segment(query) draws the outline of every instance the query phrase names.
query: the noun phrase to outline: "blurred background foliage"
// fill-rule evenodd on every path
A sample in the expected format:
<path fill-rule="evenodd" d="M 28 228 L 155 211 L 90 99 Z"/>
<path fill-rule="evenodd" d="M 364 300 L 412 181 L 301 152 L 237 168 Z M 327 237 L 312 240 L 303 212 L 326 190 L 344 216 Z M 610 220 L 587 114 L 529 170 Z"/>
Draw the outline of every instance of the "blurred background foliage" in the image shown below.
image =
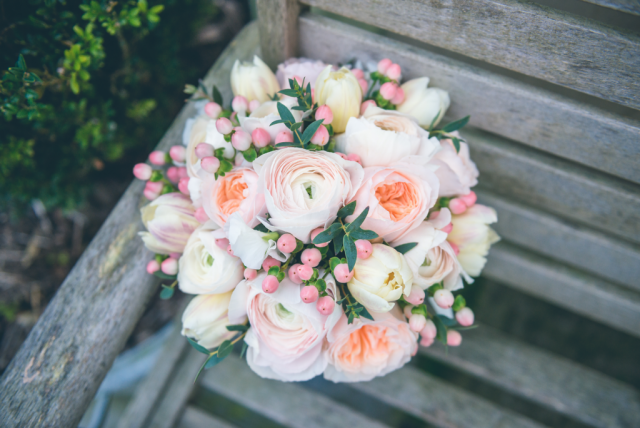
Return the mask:
<path fill-rule="evenodd" d="M 83 203 L 95 183 L 106 177 L 123 174 L 130 176 L 132 163 L 142 160 L 162 136 L 182 104 L 184 83 L 194 81 L 203 75 L 216 57 L 205 59 L 194 53 L 194 42 L 198 32 L 219 14 L 219 8 L 210 0 L 122 0 L 118 1 L 46 0 L 11 1 L 0 0 L 0 161 L 0 210 L 19 215 L 33 199 L 40 199 L 48 209 L 55 207 L 71 210 Z"/>

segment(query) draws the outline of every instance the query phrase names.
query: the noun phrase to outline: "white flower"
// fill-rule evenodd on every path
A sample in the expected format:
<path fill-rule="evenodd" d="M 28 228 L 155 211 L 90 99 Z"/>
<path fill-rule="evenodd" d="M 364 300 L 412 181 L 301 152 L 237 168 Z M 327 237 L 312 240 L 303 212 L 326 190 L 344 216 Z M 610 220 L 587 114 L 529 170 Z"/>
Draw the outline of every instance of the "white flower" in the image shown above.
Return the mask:
<path fill-rule="evenodd" d="M 260 269 L 264 260 L 269 256 L 281 261 L 286 261 L 287 257 L 278 251 L 276 243 L 277 238 L 271 240 L 268 234 L 255 230 L 246 225 L 240 213 L 236 212 L 229 217 L 224 227 L 225 234 L 228 238 L 234 255 L 240 258 L 245 266 L 252 269 Z"/>
<path fill-rule="evenodd" d="M 405 100 L 397 106 L 397 111 L 408 114 L 416 119 L 421 126 L 428 127 L 432 124 L 437 125 L 444 115 L 450 104 L 450 99 L 447 92 L 438 88 L 427 88 L 429 81 L 428 77 L 422 77 L 405 82 L 401 87 L 404 91 L 405 95 Z"/>
<path fill-rule="evenodd" d="M 317 78 L 315 85 L 315 101 L 320 105 L 328 105 L 333 113 L 333 121 L 331 124 L 336 133 L 340 133 L 345 131 L 347 123 L 351 117 L 355 117 L 359 116 L 362 99 L 362 90 L 356 77 L 347 68 L 343 67 L 339 71 L 334 71 L 332 66 L 328 65 Z"/>
<path fill-rule="evenodd" d="M 306 88 L 307 83 L 310 83 L 312 89 L 315 88 L 316 81 L 321 72 L 328 66 L 321 61 L 304 58 L 290 58 L 283 63 L 278 65 L 276 75 L 281 88 L 290 88 L 289 80 L 297 76 L 304 80 L 305 88 Z"/>
<path fill-rule="evenodd" d="M 492 208 L 478 204 L 477 203 L 460 215 L 453 215 L 451 220 L 453 228 L 447 239 L 459 247 L 458 259 L 464 270 L 470 275 L 475 277 L 479 276 L 486 262 L 486 257 L 491 245 L 499 241 L 500 237 L 487 225 L 497 222 L 497 216 L 496 211 Z"/>
<path fill-rule="evenodd" d="M 267 65 L 258 57 L 254 56 L 253 63 L 242 63 L 237 59 L 231 72 L 231 85 L 234 96 L 242 95 L 249 101 L 257 100 L 261 102 L 265 102 L 270 100 L 272 96 L 281 90 L 275 75 Z"/>
<path fill-rule="evenodd" d="M 479 173 L 475 164 L 470 158 L 469 147 L 465 142 L 460 142 L 460 150 L 457 154 L 451 140 L 446 139 L 441 141 L 441 149 L 433 158 L 430 163 L 439 167 L 435 172 L 440 182 L 440 189 L 439 196 L 449 197 L 459 195 L 465 195 L 469 193 L 472 187 L 478 183 L 477 177 Z"/>
<path fill-rule="evenodd" d="M 347 124 L 346 132 L 336 138 L 336 150 L 343 153 L 359 155 L 364 167 L 379 166 L 387 166 L 398 161 L 406 156 L 417 155 L 421 156 L 428 160 L 440 149 L 440 144 L 436 137 L 430 138 L 428 132 L 421 128 L 414 119 L 405 114 L 394 111 L 390 111 L 370 106 L 361 118 L 352 117 Z"/>
<path fill-rule="evenodd" d="M 265 129 L 269 134 L 271 138 L 271 143 L 275 144 L 276 137 L 280 132 L 289 130 L 284 123 L 271 125 L 271 123 L 280 119 L 277 107 L 278 102 L 280 102 L 288 108 L 297 122 L 302 120 L 302 112 L 297 110 L 291 110 L 292 107 L 297 106 L 297 98 L 286 97 L 281 101 L 269 101 L 262 104 L 247 117 L 240 115 L 238 117 L 243 129 L 250 134 L 257 128 Z"/>
<path fill-rule="evenodd" d="M 215 294 L 224 293 L 231 290 L 242 280 L 244 269 L 239 258 L 230 255 L 216 244 L 214 231 L 200 226 L 191 236 L 179 261 L 178 281 L 180 290 L 189 294 Z"/>
<path fill-rule="evenodd" d="M 145 228 L 149 231 L 139 233 L 145 245 L 150 251 L 160 254 L 181 253 L 185 246 L 191 234 L 200 224 L 194 217 L 195 209 L 189 197 L 176 192 L 161 195 L 141 209 L 141 215 Z"/>
<path fill-rule="evenodd" d="M 208 349 L 218 347 L 223 341 L 232 339 L 238 333 L 226 330 L 226 326 L 231 324 L 228 317 L 228 308 L 232 293 L 230 290 L 228 293 L 209 295 L 200 295 L 193 298 L 185 310 L 182 317 L 182 329 L 181 334 L 192 339 L 200 345 Z M 246 317 L 243 319 L 239 319 L 238 323 L 246 323 Z"/>

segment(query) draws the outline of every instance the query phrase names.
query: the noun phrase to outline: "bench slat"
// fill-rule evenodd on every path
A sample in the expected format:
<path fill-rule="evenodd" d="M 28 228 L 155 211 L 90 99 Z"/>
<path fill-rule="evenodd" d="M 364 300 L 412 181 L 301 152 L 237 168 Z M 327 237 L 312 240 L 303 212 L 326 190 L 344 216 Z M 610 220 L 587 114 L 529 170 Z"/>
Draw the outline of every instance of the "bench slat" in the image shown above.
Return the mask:
<path fill-rule="evenodd" d="M 296 56 L 298 46 L 297 18 L 299 14 L 300 6 L 297 0 L 256 0 L 257 14 L 260 18 L 258 22 L 260 29 L 260 38 L 262 58 L 273 70 L 280 63 L 291 57 Z"/>
<path fill-rule="evenodd" d="M 382 428 L 386 426 L 377 422 L 321 395 L 315 393 L 294 383 L 286 383 L 261 378 L 252 372 L 245 361 L 232 354 L 221 364 L 207 371 L 203 377 L 201 383 L 202 387 L 227 397 L 233 401 L 261 414 L 278 423 L 290 427 L 320 428 L 333 427 L 363 427 Z"/>
<path fill-rule="evenodd" d="M 607 279 L 640 291 L 640 284 L 637 279 L 640 278 L 640 251 L 632 246 L 608 236 L 586 229 L 531 208 L 514 202 L 485 191 L 478 191 L 479 202 L 495 208 L 498 214 L 499 221 L 492 226 L 503 239 L 523 247 L 567 263 Z"/>
<path fill-rule="evenodd" d="M 627 13 L 636 15 L 640 15 L 640 3 L 636 0 L 581 0 L 583 1 L 605 7 L 619 11 Z"/>
<path fill-rule="evenodd" d="M 430 85 L 448 90 L 452 101 L 448 116 L 456 119 L 471 114 L 470 124 L 476 127 L 635 182 L 640 183 L 640 170 L 637 166 L 640 155 L 640 123 L 613 116 L 606 111 L 575 102 L 557 95 L 413 46 L 386 38 L 322 16 L 307 13 L 300 16 L 300 51 L 302 55 L 336 63 L 352 60 L 355 52 L 362 61 L 378 60 L 387 56 L 402 65 L 405 80 L 426 75 L 431 78 Z"/>
<path fill-rule="evenodd" d="M 234 426 L 211 415 L 193 406 L 188 406 L 185 410 L 176 428 L 234 428 Z"/>
<path fill-rule="evenodd" d="M 446 349 L 438 343 L 429 348 L 420 348 L 422 353 L 446 365 L 457 369 L 514 394 L 594 427 L 620 428 L 640 425 L 640 393 L 627 385 L 565 359 L 527 345 L 488 327 L 482 325 L 477 329 L 464 332 L 463 346 Z"/>
<path fill-rule="evenodd" d="M 429 2 L 414 0 L 399 2 L 392 0 L 355 0 L 347 2 L 340 0 L 302 0 L 303 3 L 383 29 L 480 60 L 634 108 L 640 108 L 640 83 L 634 75 L 640 67 L 640 40 L 637 36 L 620 32 L 592 21 L 539 5 L 512 0 L 467 0 L 452 2 Z"/>
<path fill-rule="evenodd" d="M 592 276 L 539 256 L 504 242 L 500 242 L 492 247 L 483 274 L 486 277 L 569 309 L 584 316 L 635 336 L 640 336 L 640 294 L 630 290 L 611 284 Z"/>

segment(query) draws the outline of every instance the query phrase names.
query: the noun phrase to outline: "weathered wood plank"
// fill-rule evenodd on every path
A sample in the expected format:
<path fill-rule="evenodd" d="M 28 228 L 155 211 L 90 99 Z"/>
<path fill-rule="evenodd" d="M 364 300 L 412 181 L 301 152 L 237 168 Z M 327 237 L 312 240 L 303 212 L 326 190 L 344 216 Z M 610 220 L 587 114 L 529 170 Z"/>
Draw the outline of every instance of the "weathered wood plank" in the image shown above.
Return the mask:
<path fill-rule="evenodd" d="M 176 426 L 176 428 L 234 428 L 234 426 L 193 406 L 188 406 L 185 410 L 179 422 Z"/>
<path fill-rule="evenodd" d="M 448 428 L 452 427 L 467 428 L 491 428 L 540 427 L 542 426 L 528 419 L 515 414 L 437 379 L 426 373 L 412 367 L 405 367 L 389 375 L 367 382 L 351 384 L 354 389 L 365 393 L 417 417 L 436 427 Z"/>
<path fill-rule="evenodd" d="M 480 172 L 480 187 L 514 200 L 520 201 L 532 207 L 556 214 L 572 221 L 585 223 L 592 227 L 634 243 L 640 243 L 640 186 L 602 174 L 557 158 L 473 129 L 465 129 L 463 133 L 469 143 L 472 157 Z"/>
<path fill-rule="evenodd" d="M 364 427 L 381 428 L 386 426 L 323 396 L 315 393 L 294 383 L 286 383 L 260 378 L 250 370 L 245 361 L 231 354 L 224 362 L 212 369 L 208 370 L 202 378 L 201 385 L 205 388 L 227 397 L 237 403 L 265 416 L 270 419 L 282 425 L 289 427 L 322 428 L 335 427 Z"/>
<path fill-rule="evenodd" d="M 635 336 L 640 336 L 640 295 L 636 292 L 606 282 L 600 279 L 521 249 L 505 242 L 500 242 L 491 248 L 486 266 L 483 271 L 483 276 L 571 310 L 586 317 Z"/>
<path fill-rule="evenodd" d="M 438 343 L 429 348 L 421 348 L 421 353 L 457 370 L 464 372 L 518 396 L 593 427 L 604 428 L 618 428 L 640 426 L 640 393 L 627 385 L 565 359 L 519 342 L 482 324 L 478 329 L 464 332 L 463 346 L 446 349 Z"/>
<path fill-rule="evenodd" d="M 498 214 L 499 221 L 492 226 L 502 238 L 518 245 L 566 263 L 604 278 L 640 291 L 640 249 L 607 235 L 590 230 L 535 209 L 495 195 L 489 192 L 478 191 L 479 202 L 495 208 Z"/>
<path fill-rule="evenodd" d="M 297 0 L 257 0 L 257 14 L 259 23 L 261 48 L 263 59 L 270 67 L 274 68 L 288 58 L 297 56 L 298 44 L 298 18 L 300 6 Z"/>
<path fill-rule="evenodd" d="M 144 202 L 142 198 L 143 183 L 135 180 L 127 190 L 54 297 L 0 380 L 0 411 L 4 427 L 57 426 L 77 426 L 106 373 L 123 346 L 151 296 L 156 290 L 158 282 L 144 270 L 144 265 L 152 257 L 136 234 L 143 229 L 138 210 Z M 233 62 L 237 57 L 246 58 L 254 53 L 258 42 L 256 25 L 249 25 L 225 52 L 207 76 L 207 83 L 215 81 L 227 97 L 230 93 L 228 78 Z M 166 150 L 172 145 L 181 143 L 184 121 L 195 114 L 195 108 L 189 103 L 183 109 L 157 147 Z"/>
<path fill-rule="evenodd" d="M 312 6 L 480 60 L 634 108 L 640 108 L 640 83 L 634 74 L 640 67 L 640 38 L 634 34 L 617 31 L 593 21 L 532 3 L 513 0 L 473 0 L 434 2 L 415 0 L 396 1 L 392 0 L 377 0 L 373 8 L 372 1 L 362 0 L 345 2 L 340 0 L 303 0 L 302 3 Z"/>
<path fill-rule="evenodd" d="M 619 11 L 627 13 L 636 15 L 640 15 L 640 1 L 636 0 L 581 0 L 583 1 L 605 7 Z"/>
<path fill-rule="evenodd" d="M 384 57 L 391 58 L 402 66 L 405 80 L 422 76 L 431 77 L 430 85 L 448 90 L 452 99 L 448 117 L 459 118 L 471 114 L 471 125 L 528 145 L 632 181 L 640 183 L 640 168 L 636 168 L 640 158 L 640 124 L 613 116 L 606 111 L 580 104 L 557 95 L 480 69 L 416 47 L 389 39 L 322 16 L 303 13 L 300 18 L 300 53 L 305 56 L 319 58 L 332 63 L 348 61 L 356 55 L 364 61 L 376 61 Z"/>

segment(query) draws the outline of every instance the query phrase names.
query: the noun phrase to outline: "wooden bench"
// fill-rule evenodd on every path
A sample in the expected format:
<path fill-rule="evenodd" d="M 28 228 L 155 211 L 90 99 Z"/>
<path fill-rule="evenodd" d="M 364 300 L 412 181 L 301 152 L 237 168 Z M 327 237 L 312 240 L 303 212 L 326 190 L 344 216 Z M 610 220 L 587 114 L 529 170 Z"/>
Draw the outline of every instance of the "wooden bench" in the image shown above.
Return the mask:
<path fill-rule="evenodd" d="M 215 83 L 229 100 L 229 73 L 236 58 L 248 60 L 257 52 L 272 66 L 291 56 L 305 56 L 335 63 L 352 59 L 378 60 L 386 56 L 401 64 L 406 78 L 430 76 L 430 85 L 446 89 L 451 95 L 450 119 L 471 114 L 470 128 L 464 131 L 481 174 L 478 193 L 481 201 L 498 209 L 497 229 L 504 240 L 493 248 L 483 277 L 618 331 L 631 342 L 640 337 L 640 165 L 640 39 L 631 32 L 529 2 L 509 0 L 440 1 L 396 0 L 258 0 L 258 22 L 251 23 L 237 36 L 206 77 L 207 84 Z M 192 350 L 176 329 L 152 373 L 139 387 L 121 422 L 124 427 L 258 426 L 263 427 L 373 427 L 396 426 L 476 427 L 640 427 L 640 392 L 624 382 L 486 326 L 465 333 L 462 347 L 455 349 L 436 346 L 423 350 L 410 366 L 368 383 L 336 385 L 319 379 L 299 384 L 273 382 L 256 377 L 236 355 L 192 382 L 203 356 Z M 143 184 L 134 181 L 66 280 L 0 381 L 0 419 L 4 427 L 76 426 L 152 294 L 157 293 L 157 282 L 141 268 L 151 257 L 135 234 L 142 228 L 138 212 Z M 164 150 L 180 142 L 185 120 L 196 112 L 187 104 L 158 146 Z M 634 1 L 588 1 L 634 19 L 640 12 Z M 463 381 L 450 382 L 433 367 Z"/>

